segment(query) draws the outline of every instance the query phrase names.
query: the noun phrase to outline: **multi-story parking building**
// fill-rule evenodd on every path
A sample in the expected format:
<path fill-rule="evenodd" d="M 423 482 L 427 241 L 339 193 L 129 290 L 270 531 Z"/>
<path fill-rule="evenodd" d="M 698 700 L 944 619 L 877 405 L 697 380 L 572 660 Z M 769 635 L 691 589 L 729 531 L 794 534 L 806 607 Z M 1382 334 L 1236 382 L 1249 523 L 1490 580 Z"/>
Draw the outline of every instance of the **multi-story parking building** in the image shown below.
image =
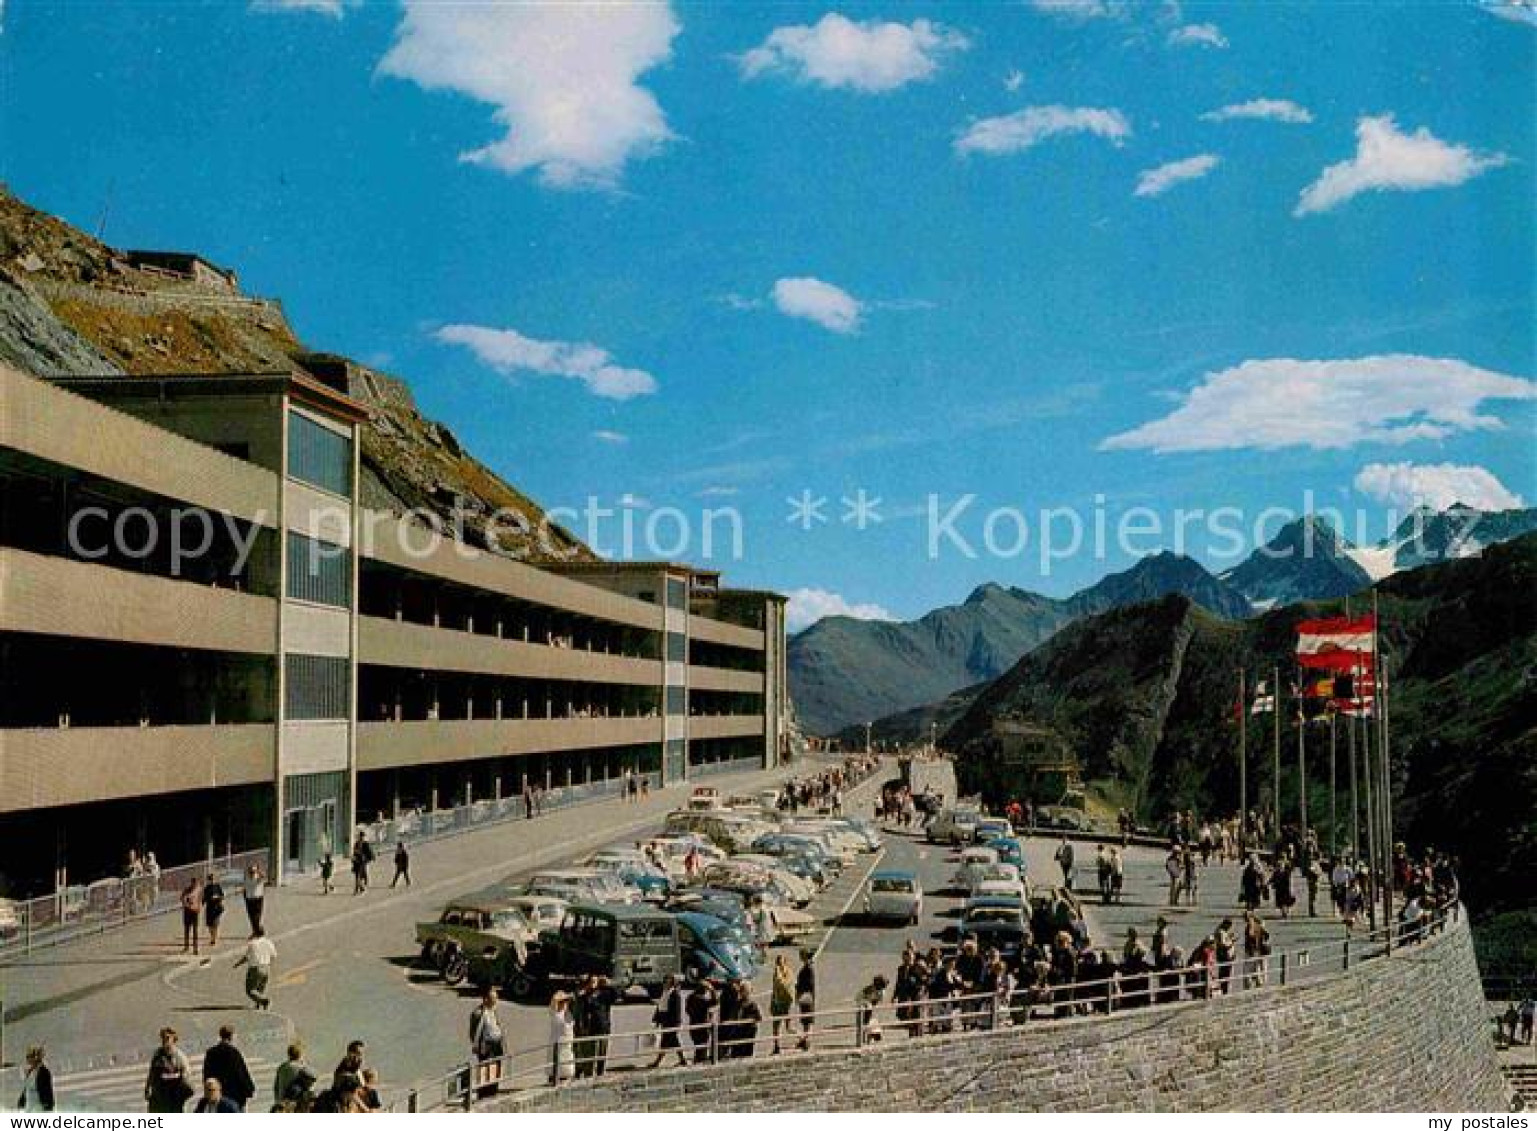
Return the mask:
<path fill-rule="evenodd" d="M 343 852 L 355 824 L 410 808 L 432 809 L 641 772 L 671 782 L 723 761 L 773 765 L 783 751 L 786 723 L 783 598 L 771 593 L 720 588 L 718 575 L 664 562 L 539 566 L 473 547 L 437 526 L 359 505 L 359 429 L 367 410 L 323 374 L 39 380 L 0 365 L 0 845 L 0 894 L 29 894 L 120 872 L 130 849 L 153 850 L 164 865 L 203 859 L 208 853 L 272 847 L 283 871 L 307 870 L 325 850 Z"/>

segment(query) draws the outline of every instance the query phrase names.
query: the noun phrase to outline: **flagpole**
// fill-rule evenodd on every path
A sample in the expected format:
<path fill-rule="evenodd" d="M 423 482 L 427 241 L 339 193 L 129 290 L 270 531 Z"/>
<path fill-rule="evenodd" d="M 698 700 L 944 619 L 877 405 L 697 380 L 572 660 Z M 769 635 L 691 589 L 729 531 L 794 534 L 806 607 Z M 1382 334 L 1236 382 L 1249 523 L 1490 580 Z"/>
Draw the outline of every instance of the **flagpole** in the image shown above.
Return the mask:
<path fill-rule="evenodd" d="M 1329 816 L 1331 857 L 1337 854 L 1338 848 L 1337 824 L 1336 749 L 1336 713 L 1331 702 L 1329 709 Z"/>
<path fill-rule="evenodd" d="M 1350 815 L 1352 862 L 1360 862 L 1360 802 L 1357 767 L 1356 744 L 1356 719 L 1353 712 L 1347 715 L 1347 755 L 1349 767 L 1350 795 L 1351 802 Z"/>
<path fill-rule="evenodd" d="M 1378 853 L 1377 820 L 1373 782 L 1373 760 L 1371 756 L 1370 730 L 1359 685 L 1360 664 L 1358 659 L 1355 663 L 1357 680 L 1352 687 L 1352 702 L 1360 716 L 1363 730 L 1361 755 L 1363 764 L 1364 797 L 1366 813 L 1366 829 L 1368 872 L 1369 883 L 1375 883 L 1375 874 L 1380 864 L 1380 857 Z M 1365 893 L 1370 926 L 1375 931 L 1377 918 L 1377 908 L 1376 889 Z"/>
<path fill-rule="evenodd" d="M 1389 928 L 1388 947 L 1391 951 L 1391 940 L 1393 885 L 1393 833 L 1391 783 L 1389 759 L 1388 713 L 1386 697 L 1386 665 L 1379 649 L 1378 624 L 1378 596 L 1375 585 L 1372 590 L 1373 615 L 1374 702 L 1378 715 L 1378 730 L 1380 747 L 1382 824 L 1384 845 L 1383 856 L 1384 865 L 1383 908 L 1384 924 Z"/>
<path fill-rule="evenodd" d="M 1305 844 L 1308 824 L 1306 758 L 1305 744 L 1306 722 L 1301 695 L 1301 680 L 1299 672 L 1298 684 L 1299 692 L 1297 700 L 1298 709 L 1296 718 L 1297 730 L 1297 748 L 1299 780 L 1298 785 L 1299 836 Z"/>
<path fill-rule="evenodd" d="M 1272 825 L 1271 834 L 1272 844 L 1279 835 L 1280 825 L 1281 730 L 1279 665 L 1273 667 L 1273 692 L 1275 699 L 1274 705 L 1273 752 Z"/>
<path fill-rule="evenodd" d="M 1246 745 L 1247 723 L 1250 707 L 1247 701 L 1246 674 L 1242 666 L 1239 671 L 1239 750 L 1238 771 L 1239 793 L 1239 825 L 1238 836 L 1241 856 L 1246 848 L 1247 830 L 1247 793 L 1246 770 L 1247 764 Z"/>

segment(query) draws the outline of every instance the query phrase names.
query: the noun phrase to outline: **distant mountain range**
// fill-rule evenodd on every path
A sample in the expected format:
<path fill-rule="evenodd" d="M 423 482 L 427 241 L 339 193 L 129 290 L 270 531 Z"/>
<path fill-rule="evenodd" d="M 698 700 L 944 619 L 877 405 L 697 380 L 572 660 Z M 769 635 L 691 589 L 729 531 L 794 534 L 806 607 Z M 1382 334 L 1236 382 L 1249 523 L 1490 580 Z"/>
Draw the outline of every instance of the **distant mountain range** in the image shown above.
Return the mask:
<path fill-rule="evenodd" d="M 1355 548 L 1326 519 L 1310 516 L 1294 520 L 1234 569 L 1215 577 L 1194 559 L 1168 552 L 1154 554 L 1063 600 L 993 583 L 979 587 L 961 605 L 945 606 L 909 622 L 871 621 L 838 616 L 823 619 L 789 640 L 788 661 L 791 691 L 800 721 L 812 734 L 861 733 L 865 723 L 874 722 L 877 735 L 905 741 L 923 735 L 933 722 L 948 723 L 971 701 L 968 697 L 1066 626 L 1084 617 L 1177 594 L 1219 618 L 1238 619 L 1298 601 L 1335 599 L 1354 593 L 1399 570 L 1477 553 L 1479 549 L 1537 529 L 1537 509 L 1483 512 L 1459 505 L 1442 512 L 1423 510 L 1410 515 L 1389 538 L 1374 546 Z"/>
<path fill-rule="evenodd" d="M 1093 802 L 1130 806 L 1145 820 L 1159 820 L 1174 808 L 1227 812 L 1237 806 L 1237 732 L 1233 719 L 1240 667 L 1254 675 L 1278 666 L 1289 680 L 1298 620 L 1341 611 L 1342 601 L 1297 603 L 1242 621 L 1220 620 L 1183 595 L 1085 617 L 1062 630 L 995 681 L 968 694 L 969 704 L 939 741 L 957 753 L 960 787 L 999 802 L 1024 792 L 1019 763 L 1006 754 L 1010 728 L 1045 728 L 1076 756 Z M 1382 650 L 1390 670 L 1396 833 L 1410 844 L 1448 849 L 1462 856 L 1464 889 L 1476 913 L 1537 906 L 1537 887 L 1529 863 L 1537 848 L 1537 555 L 1537 533 L 1473 556 L 1400 572 L 1378 585 Z M 1328 816 L 1327 726 L 1309 726 L 1310 821 L 1323 828 Z M 1249 803 L 1267 805 L 1272 788 L 1268 717 L 1250 721 Z M 1295 730 L 1286 720 L 1280 789 L 1283 815 L 1294 813 L 1298 789 Z M 1339 783 L 1349 780 L 1340 753 Z"/>

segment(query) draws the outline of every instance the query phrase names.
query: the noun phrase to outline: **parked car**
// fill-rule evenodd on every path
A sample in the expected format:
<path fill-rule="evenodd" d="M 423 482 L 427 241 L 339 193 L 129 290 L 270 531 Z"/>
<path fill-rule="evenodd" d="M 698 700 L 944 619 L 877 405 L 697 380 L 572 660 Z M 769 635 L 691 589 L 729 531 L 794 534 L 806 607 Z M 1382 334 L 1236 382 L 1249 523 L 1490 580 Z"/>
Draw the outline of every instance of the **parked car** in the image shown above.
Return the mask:
<path fill-rule="evenodd" d="M 526 964 L 528 946 L 536 936 L 534 929 L 518 908 L 505 901 L 493 899 L 456 901 L 447 904 L 436 921 L 417 924 L 416 937 L 422 963 L 437 968 L 449 985 L 457 985 L 468 977 L 471 956 L 482 956 L 489 952 L 498 955 L 507 950 L 507 960 L 520 968 Z"/>
<path fill-rule="evenodd" d="M 969 891 L 984 870 L 998 863 L 998 855 L 995 850 L 983 847 L 970 847 L 962 850 L 956 874 L 952 882 L 952 886 L 962 891 Z"/>
<path fill-rule="evenodd" d="M 625 855 L 611 855 L 601 852 L 588 860 L 588 866 L 600 872 L 607 872 L 618 878 L 623 884 L 638 891 L 642 899 L 651 902 L 658 902 L 665 898 L 671 887 L 671 883 L 666 873 L 642 858 L 636 858 Z"/>
<path fill-rule="evenodd" d="M 870 918 L 896 921 L 916 925 L 922 913 L 923 903 L 922 886 L 916 874 L 910 871 L 893 871 L 877 871 L 871 875 L 867 885 L 865 899 L 865 913 Z"/>
<path fill-rule="evenodd" d="M 947 809 L 942 811 L 927 825 L 926 838 L 931 843 L 948 843 L 954 845 L 970 844 L 975 838 L 975 830 L 981 815 L 972 809 Z"/>
<path fill-rule="evenodd" d="M 759 896 L 768 904 L 793 906 L 798 902 L 808 902 L 809 898 L 801 887 L 793 887 L 782 880 L 775 872 L 757 865 L 737 863 L 733 860 L 714 864 L 703 873 L 702 880 L 705 885 L 740 892 L 746 897 Z"/>
<path fill-rule="evenodd" d="M 1000 861 L 977 869 L 973 872 L 969 892 L 971 898 L 983 895 L 1014 894 L 1023 902 L 1028 902 L 1030 893 L 1028 883 L 1022 876 L 1018 866 Z"/>
<path fill-rule="evenodd" d="M 533 893 L 557 895 L 571 902 L 630 904 L 640 902 L 640 893 L 611 873 L 592 868 L 548 869 L 534 874 L 528 882 L 526 890 Z"/>
<path fill-rule="evenodd" d="M 537 947 L 539 933 L 546 929 L 558 927 L 569 904 L 567 900 L 546 895 L 520 893 L 507 896 L 505 900 L 506 905 L 520 911 L 535 932 L 529 944 Z"/>
<path fill-rule="evenodd" d="M 958 931 L 959 938 L 975 938 L 981 951 L 994 947 L 1006 958 L 1015 958 L 1030 941 L 1031 931 L 1025 904 L 1016 899 L 992 897 L 985 897 L 968 901 Z"/>
<path fill-rule="evenodd" d="M 764 854 L 749 853 L 732 857 L 727 866 L 750 866 L 760 868 L 769 873 L 785 890 L 791 903 L 797 906 L 803 906 L 811 901 L 818 889 L 813 881 L 798 875 L 786 866 L 786 862 L 780 858 Z"/>
<path fill-rule="evenodd" d="M 1025 851 L 1019 839 L 1010 836 L 985 840 L 982 846 L 990 848 L 997 852 L 1000 862 L 1018 865 L 1022 870 L 1026 867 Z"/>
<path fill-rule="evenodd" d="M 544 983 L 567 984 L 588 975 L 603 975 L 622 991 L 639 989 L 654 997 L 659 991 L 666 976 L 716 976 L 728 979 L 751 979 L 756 973 L 756 964 L 730 936 L 729 926 L 718 919 L 693 912 L 676 914 L 649 907 L 577 905 L 570 908 L 558 929 L 541 934 L 540 948 L 531 966 Z"/>
<path fill-rule="evenodd" d="M 974 840 L 980 844 L 995 839 L 1012 837 L 1014 832 L 1012 825 L 1007 819 L 987 817 L 978 821 L 973 831 Z"/>
<path fill-rule="evenodd" d="M 785 832 L 775 832 L 759 838 L 752 843 L 751 850 L 772 855 L 791 854 L 800 854 L 808 856 L 817 862 L 820 867 L 832 877 L 843 870 L 844 862 L 840 854 L 832 849 L 825 838 L 804 834 Z"/>

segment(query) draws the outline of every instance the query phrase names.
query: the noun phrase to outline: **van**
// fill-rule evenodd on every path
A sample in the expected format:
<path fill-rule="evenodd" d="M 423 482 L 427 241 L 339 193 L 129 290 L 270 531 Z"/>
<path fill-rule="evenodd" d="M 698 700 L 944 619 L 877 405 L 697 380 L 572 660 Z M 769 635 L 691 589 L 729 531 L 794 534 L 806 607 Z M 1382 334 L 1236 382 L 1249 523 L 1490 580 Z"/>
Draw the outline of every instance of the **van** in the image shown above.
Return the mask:
<path fill-rule="evenodd" d="M 541 933 L 540 946 L 532 962 L 533 969 L 548 983 L 570 983 L 592 974 L 607 977 L 621 992 L 639 988 L 654 998 L 668 975 L 750 980 L 758 973 L 755 959 L 727 924 L 706 914 L 674 913 L 645 907 L 578 905 L 569 908 L 558 929 Z"/>

